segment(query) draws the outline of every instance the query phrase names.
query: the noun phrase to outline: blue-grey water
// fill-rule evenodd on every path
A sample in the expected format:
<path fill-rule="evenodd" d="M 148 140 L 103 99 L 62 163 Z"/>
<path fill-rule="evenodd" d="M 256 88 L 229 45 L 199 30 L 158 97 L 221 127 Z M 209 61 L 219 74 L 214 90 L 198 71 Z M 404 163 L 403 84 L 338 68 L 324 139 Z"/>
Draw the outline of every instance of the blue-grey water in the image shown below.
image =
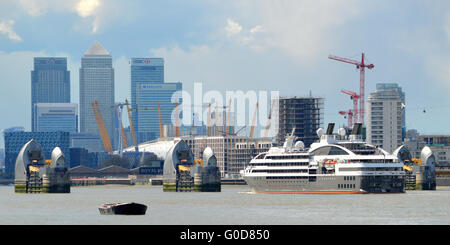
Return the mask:
<path fill-rule="evenodd" d="M 164 193 L 161 186 L 140 185 L 130 186 L 107 185 L 109 186 L 71 187 L 71 194 L 15 194 L 13 186 L 0 186 L 0 224 L 29 225 L 47 224 L 52 225 L 154 225 L 158 224 L 169 225 L 273 225 L 344 224 L 369 225 L 376 224 L 385 225 L 450 224 L 450 187 L 440 187 L 435 191 L 408 191 L 404 194 L 254 194 L 250 193 L 248 186 L 222 186 L 222 193 Z M 112 202 L 136 202 L 146 204 L 148 208 L 146 215 L 140 216 L 100 215 L 98 205 Z"/>

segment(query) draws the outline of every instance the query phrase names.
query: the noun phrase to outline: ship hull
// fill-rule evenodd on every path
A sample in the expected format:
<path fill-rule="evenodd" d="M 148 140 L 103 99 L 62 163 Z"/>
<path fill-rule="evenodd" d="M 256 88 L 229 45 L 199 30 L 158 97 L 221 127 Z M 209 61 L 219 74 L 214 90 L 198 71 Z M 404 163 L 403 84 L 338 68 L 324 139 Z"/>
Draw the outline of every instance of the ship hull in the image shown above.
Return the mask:
<path fill-rule="evenodd" d="M 243 177 L 254 193 L 284 193 L 325 194 L 357 194 L 380 193 L 405 193 L 404 185 L 405 181 L 404 176 L 307 176 L 284 178 L 278 178 L 257 176 L 253 177 L 248 176 Z"/>
<path fill-rule="evenodd" d="M 145 215 L 147 208 L 147 206 L 142 204 L 134 203 L 121 203 L 119 204 L 107 204 L 99 207 L 99 210 L 101 214 L 108 215 Z"/>

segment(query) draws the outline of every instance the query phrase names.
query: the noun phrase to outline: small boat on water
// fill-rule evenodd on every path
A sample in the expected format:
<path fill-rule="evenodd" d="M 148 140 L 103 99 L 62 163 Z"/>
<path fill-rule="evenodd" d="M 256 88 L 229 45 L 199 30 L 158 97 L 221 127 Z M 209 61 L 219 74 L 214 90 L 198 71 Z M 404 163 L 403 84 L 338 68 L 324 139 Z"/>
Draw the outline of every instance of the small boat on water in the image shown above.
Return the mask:
<path fill-rule="evenodd" d="M 147 209 L 147 205 L 132 202 L 130 203 L 119 203 L 105 204 L 99 207 L 99 210 L 101 214 L 107 214 L 114 215 L 112 214 L 119 215 L 145 215 Z"/>

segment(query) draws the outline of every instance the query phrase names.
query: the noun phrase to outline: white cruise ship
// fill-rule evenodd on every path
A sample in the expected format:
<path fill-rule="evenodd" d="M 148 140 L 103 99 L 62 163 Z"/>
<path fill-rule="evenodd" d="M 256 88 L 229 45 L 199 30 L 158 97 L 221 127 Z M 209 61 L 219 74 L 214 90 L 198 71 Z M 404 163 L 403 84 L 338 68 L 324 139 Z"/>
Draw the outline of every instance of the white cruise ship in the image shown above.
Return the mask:
<path fill-rule="evenodd" d="M 326 132 L 321 128 L 316 131 L 320 141 L 312 144 L 309 149 L 305 149 L 302 141 L 295 141 L 296 137 L 292 134 L 287 137 L 283 147 L 272 147 L 268 152 L 257 155 L 241 173 L 241 174 L 254 193 L 404 193 L 405 173 L 403 169 L 403 163 L 394 155 L 389 153 L 382 149 L 363 142 L 361 135 L 361 125 L 356 123 L 350 135 L 346 136 L 345 129 L 341 128 L 337 135 L 332 135 L 334 124 L 330 123 Z"/>

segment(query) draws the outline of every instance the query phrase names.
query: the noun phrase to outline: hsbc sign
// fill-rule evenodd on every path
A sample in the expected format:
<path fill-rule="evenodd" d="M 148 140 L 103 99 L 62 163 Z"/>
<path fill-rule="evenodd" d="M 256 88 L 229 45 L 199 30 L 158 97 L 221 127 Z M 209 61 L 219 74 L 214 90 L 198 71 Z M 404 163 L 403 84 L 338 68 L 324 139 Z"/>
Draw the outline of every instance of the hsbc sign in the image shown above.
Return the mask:
<path fill-rule="evenodd" d="M 151 65 L 153 66 L 164 65 L 164 62 L 162 58 L 132 58 L 131 60 L 131 64 L 140 65 Z"/>

